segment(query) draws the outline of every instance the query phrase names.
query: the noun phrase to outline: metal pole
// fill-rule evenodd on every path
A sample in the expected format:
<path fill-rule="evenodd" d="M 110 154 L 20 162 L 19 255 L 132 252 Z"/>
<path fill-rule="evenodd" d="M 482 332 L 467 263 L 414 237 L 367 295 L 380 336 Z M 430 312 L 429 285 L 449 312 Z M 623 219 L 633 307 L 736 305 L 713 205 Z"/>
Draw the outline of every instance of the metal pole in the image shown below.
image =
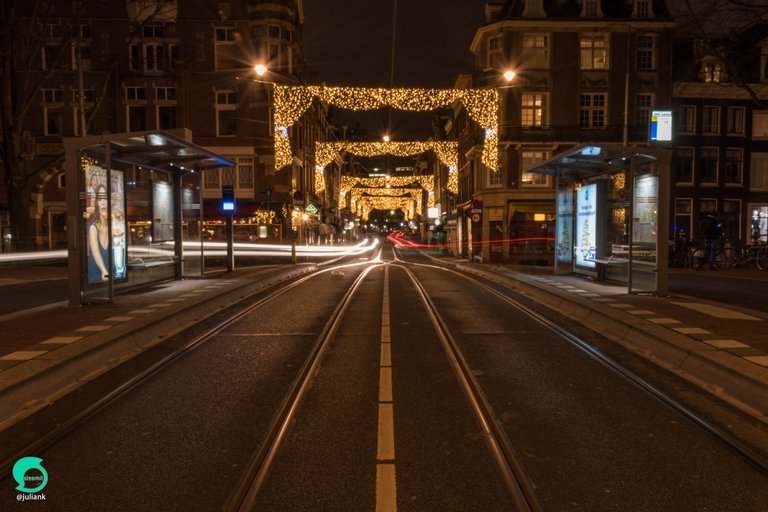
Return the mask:
<path fill-rule="evenodd" d="M 233 214 L 229 213 L 226 217 L 226 228 L 227 246 L 227 250 L 226 263 L 227 271 L 230 272 L 234 270 L 234 259 L 233 236 Z"/>
<path fill-rule="evenodd" d="M 183 222 L 182 197 L 182 177 L 180 173 L 173 174 L 173 220 L 174 242 L 174 256 L 175 260 L 174 267 L 174 276 L 175 280 L 181 280 L 183 277 L 183 230 L 182 226 Z"/>
<path fill-rule="evenodd" d="M 86 136 L 87 129 L 86 128 L 86 121 L 84 109 L 85 102 L 84 99 L 84 90 L 82 66 L 82 55 L 80 42 L 78 38 L 77 45 L 77 56 L 78 78 L 79 100 L 79 119 L 81 127 L 81 137 Z"/>
<path fill-rule="evenodd" d="M 631 59 L 631 27 L 629 27 L 627 33 L 626 72 L 625 76 L 624 107 L 623 136 L 623 146 L 627 147 L 628 143 L 629 110 L 630 73 Z"/>

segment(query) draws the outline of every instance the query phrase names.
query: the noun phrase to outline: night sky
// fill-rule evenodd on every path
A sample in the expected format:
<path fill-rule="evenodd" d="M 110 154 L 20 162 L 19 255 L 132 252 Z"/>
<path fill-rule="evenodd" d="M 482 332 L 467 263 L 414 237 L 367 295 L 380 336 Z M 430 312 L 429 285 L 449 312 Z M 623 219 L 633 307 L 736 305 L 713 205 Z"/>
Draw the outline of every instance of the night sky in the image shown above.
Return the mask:
<path fill-rule="evenodd" d="M 394 0 L 304 0 L 305 17 L 303 45 L 308 68 L 312 73 L 308 81 L 314 84 L 384 87 L 390 86 Z M 469 47 L 477 29 L 484 21 L 484 0 L 397 0 L 397 16 L 395 36 L 394 87 L 423 87 L 452 88 L 458 74 L 472 72 L 473 62 Z M 425 115 L 392 111 L 392 134 L 396 139 L 423 138 L 429 135 L 431 114 Z M 386 131 L 388 113 L 380 111 L 374 115 L 367 115 L 339 112 L 337 120 L 353 125 L 358 119 L 373 133 Z"/>

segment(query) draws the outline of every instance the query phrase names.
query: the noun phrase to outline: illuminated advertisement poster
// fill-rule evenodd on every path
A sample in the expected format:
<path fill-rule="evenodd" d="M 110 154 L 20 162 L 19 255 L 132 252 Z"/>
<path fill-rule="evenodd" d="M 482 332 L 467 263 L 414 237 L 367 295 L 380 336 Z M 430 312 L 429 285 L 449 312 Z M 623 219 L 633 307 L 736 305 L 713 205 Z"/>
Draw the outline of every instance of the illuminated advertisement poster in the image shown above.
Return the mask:
<path fill-rule="evenodd" d="M 573 195 L 571 191 L 558 192 L 557 205 L 557 219 L 558 231 L 556 234 L 556 256 L 559 262 L 572 263 L 573 233 Z"/>
<path fill-rule="evenodd" d="M 123 185 L 123 172 L 111 170 L 110 188 L 111 198 L 108 194 L 107 170 L 95 164 L 84 165 L 86 189 L 86 210 L 84 216 L 86 220 L 87 259 L 88 283 L 93 284 L 109 281 L 110 273 L 115 280 L 126 278 L 126 238 L 125 197 Z M 112 273 L 108 271 L 110 245 L 113 251 Z M 109 239 L 110 222 L 112 233 L 112 244 Z"/>
<path fill-rule="evenodd" d="M 172 188 L 169 183 L 154 180 L 153 185 L 152 203 L 153 219 L 153 242 L 173 240 L 173 215 Z"/>
<path fill-rule="evenodd" d="M 584 186 L 577 190 L 576 237 L 574 243 L 576 260 L 576 265 L 591 268 L 595 268 L 596 248 L 596 211 L 597 189 L 595 184 Z"/>

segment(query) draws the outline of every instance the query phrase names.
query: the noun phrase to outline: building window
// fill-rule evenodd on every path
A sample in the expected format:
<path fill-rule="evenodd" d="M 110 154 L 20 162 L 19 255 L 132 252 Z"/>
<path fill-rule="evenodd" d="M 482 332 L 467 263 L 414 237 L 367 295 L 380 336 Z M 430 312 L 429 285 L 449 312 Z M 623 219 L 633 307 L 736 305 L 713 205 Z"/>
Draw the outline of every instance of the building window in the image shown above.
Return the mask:
<path fill-rule="evenodd" d="M 125 97 L 126 101 L 146 101 L 146 89 L 142 86 L 125 86 Z"/>
<path fill-rule="evenodd" d="M 503 185 L 503 180 L 504 176 L 502 168 L 495 172 L 488 169 L 488 187 L 499 187 Z"/>
<path fill-rule="evenodd" d="M 155 93 L 156 101 L 161 102 L 168 102 L 173 101 L 174 103 L 177 99 L 176 94 L 176 87 L 172 86 L 156 86 L 155 89 Z"/>
<path fill-rule="evenodd" d="M 651 0 L 635 0 L 634 5 L 634 17 L 639 18 L 648 18 L 652 17 Z"/>
<path fill-rule="evenodd" d="M 599 0 L 583 0 L 582 6 L 581 17 L 586 18 L 597 18 L 603 16 L 601 9 Z"/>
<path fill-rule="evenodd" d="M 204 185 L 203 183 L 204 189 L 211 190 L 221 190 L 220 171 L 219 169 L 211 169 L 213 170 L 208 170 L 202 173 L 203 177 Z"/>
<path fill-rule="evenodd" d="M 762 110 L 760 111 L 753 111 L 752 139 L 756 139 L 764 140 L 768 139 L 768 110 Z"/>
<path fill-rule="evenodd" d="M 281 26 L 279 25 L 275 25 L 269 24 L 271 25 L 267 25 L 267 37 L 274 39 L 280 39 L 281 37 Z"/>
<path fill-rule="evenodd" d="M 164 68 L 165 55 L 164 54 L 164 46 L 161 44 L 152 43 L 150 44 L 146 44 L 144 48 L 145 60 L 144 60 L 146 72 L 155 72 L 162 71 Z"/>
<path fill-rule="evenodd" d="M 547 120 L 547 93 L 523 93 L 521 101 L 521 126 L 526 127 L 541 127 L 545 125 Z"/>
<path fill-rule="evenodd" d="M 217 136 L 232 136 L 236 135 L 237 125 L 236 106 L 237 108 L 237 95 L 235 91 L 227 90 L 218 90 L 216 93 L 216 108 Z"/>
<path fill-rule="evenodd" d="M 240 157 L 238 160 L 238 181 L 237 188 L 252 190 L 254 189 L 254 174 L 253 157 Z"/>
<path fill-rule="evenodd" d="M 703 68 L 704 77 L 704 81 L 710 83 L 717 83 L 721 82 L 722 68 L 721 63 L 712 62 L 704 63 Z"/>
<path fill-rule="evenodd" d="M 127 129 L 129 131 L 145 131 L 147 128 L 146 105 L 126 105 Z"/>
<path fill-rule="evenodd" d="M 542 34 L 523 34 L 522 39 L 522 63 L 526 69 L 549 69 L 548 35 Z"/>
<path fill-rule="evenodd" d="M 164 37 L 164 25 L 159 25 L 148 24 L 143 26 L 142 31 L 142 37 L 150 39 L 159 39 Z"/>
<path fill-rule="evenodd" d="M 580 97 L 580 128 L 601 128 L 605 127 L 606 113 L 606 94 L 582 94 Z"/>
<path fill-rule="evenodd" d="M 580 62 L 582 70 L 603 70 L 608 69 L 608 40 L 605 34 L 590 33 L 588 34 L 581 34 L 580 41 Z"/>
<path fill-rule="evenodd" d="M 215 27 L 215 66 L 216 70 L 226 70 L 235 69 L 237 66 L 236 52 L 237 48 L 235 41 L 235 29 L 232 27 Z"/>
<path fill-rule="evenodd" d="M 547 152 L 541 151 L 523 151 L 521 157 L 521 166 L 522 170 L 521 177 L 521 186 L 528 188 L 540 188 L 549 186 L 549 177 L 543 174 L 526 172 L 527 170 L 532 168 L 536 165 L 546 160 L 548 156 Z"/>
<path fill-rule="evenodd" d="M 695 133 L 696 115 L 696 107 L 683 105 L 679 107 L 679 119 L 678 123 L 679 129 L 679 133 L 684 134 L 691 134 Z"/>
<path fill-rule="evenodd" d="M 768 191 L 768 153 L 763 153 L 751 152 L 750 173 L 750 189 L 753 190 Z"/>
<path fill-rule="evenodd" d="M 724 163 L 724 179 L 726 184 L 735 184 L 742 185 L 743 150 L 738 148 L 728 148 L 725 150 Z"/>
<path fill-rule="evenodd" d="M 501 69 L 503 61 L 503 36 L 500 35 L 492 37 L 487 40 L 486 65 L 486 69 Z"/>
<path fill-rule="evenodd" d="M 726 133 L 730 135 L 745 135 L 745 108 L 741 107 L 727 107 L 727 122 Z"/>
<path fill-rule="evenodd" d="M 165 130 L 177 128 L 176 114 L 177 108 L 175 105 L 158 105 L 157 108 L 158 129 Z"/>
<path fill-rule="evenodd" d="M 741 201 L 737 199 L 724 199 L 723 204 L 722 218 L 723 224 L 723 231 L 726 237 L 730 239 L 741 239 Z"/>
<path fill-rule="evenodd" d="M 59 136 L 63 135 L 63 89 L 43 89 L 43 100 L 44 104 L 43 111 L 43 121 L 45 128 L 44 134 L 48 136 Z"/>
<path fill-rule="evenodd" d="M 700 165 L 698 166 L 699 182 L 702 184 L 717 184 L 718 178 L 718 148 L 710 148 L 706 147 L 701 149 L 700 156 Z"/>
<path fill-rule="evenodd" d="M 720 131 L 719 122 L 720 124 L 720 108 L 712 106 L 704 106 L 702 109 L 702 133 L 709 135 L 718 134 Z"/>
<path fill-rule="evenodd" d="M 653 94 L 638 94 L 636 97 L 636 112 L 635 110 L 636 120 L 635 124 L 639 135 L 642 134 L 646 137 L 648 136 L 648 130 L 651 111 L 651 108 L 653 104 Z"/>
<path fill-rule="evenodd" d="M 675 149 L 675 172 L 674 179 L 677 184 L 689 184 L 693 182 L 694 149 L 689 147 L 680 147 Z"/>
<path fill-rule="evenodd" d="M 676 232 L 680 232 L 684 234 L 685 238 L 690 238 L 692 222 L 692 199 L 688 198 L 676 198 L 674 205 L 675 210 L 674 213 L 674 227 Z"/>
<path fill-rule="evenodd" d="M 640 35 L 637 39 L 637 43 L 636 66 L 638 70 L 651 70 L 655 68 L 655 38 L 650 35 Z"/>

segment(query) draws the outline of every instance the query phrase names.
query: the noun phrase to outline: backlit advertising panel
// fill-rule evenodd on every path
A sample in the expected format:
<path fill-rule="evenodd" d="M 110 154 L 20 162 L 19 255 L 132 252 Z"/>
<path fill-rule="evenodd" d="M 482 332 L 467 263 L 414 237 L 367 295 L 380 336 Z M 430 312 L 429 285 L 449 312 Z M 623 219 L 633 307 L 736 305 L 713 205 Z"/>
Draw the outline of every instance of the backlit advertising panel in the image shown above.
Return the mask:
<path fill-rule="evenodd" d="M 86 190 L 86 210 L 83 214 L 87 224 L 86 232 L 87 260 L 87 280 L 90 285 L 108 281 L 111 275 L 113 280 L 126 279 L 126 237 L 125 196 L 123 182 L 123 172 L 112 170 L 109 174 L 109 193 L 107 185 L 107 170 L 97 164 L 93 163 L 84 166 Z M 108 271 L 110 248 L 112 252 L 112 272 Z M 110 223 L 112 240 L 110 240 Z"/>
<path fill-rule="evenodd" d="M 568 263 L 572 263 L 573 249 L 573 194 L 571 190 L 559 192 L 557 198 L 557 219 L 556 248 L 556 257 L 559 262 Z"/>
<path fill-rule="evenodd" d="M 576 235 L 574 242 L 575 252 L 575 261 L 577 266 L 589 268 L 595 268 L 595 264 L 594 259 L 596 258 L 597 236 L 596 230 L 597 224 L 597 188 L 596 184 L 592 184 L 584 186 L 577 190 Z"/>

